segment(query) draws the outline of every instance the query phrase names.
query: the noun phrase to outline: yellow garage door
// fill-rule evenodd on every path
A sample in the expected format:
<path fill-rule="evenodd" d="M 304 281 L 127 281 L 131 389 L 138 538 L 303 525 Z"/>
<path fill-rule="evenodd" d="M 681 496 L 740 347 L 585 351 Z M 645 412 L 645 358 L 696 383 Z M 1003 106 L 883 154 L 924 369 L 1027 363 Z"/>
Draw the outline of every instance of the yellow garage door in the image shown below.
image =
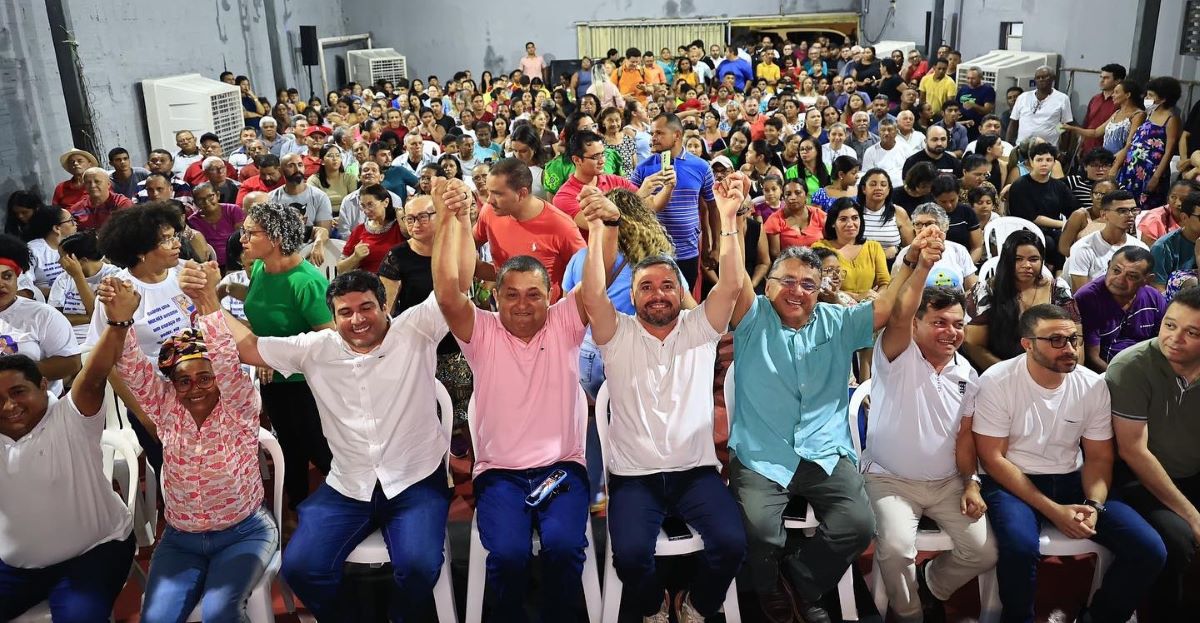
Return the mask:
<path fill-rule="evenodd" d="M 678 46 L 688 44 L 697 39 L 703 40 L 707 46 L 713 43 L 724 44 L 728 34 L 728 20 L 714 19 L 708 20 L 634 20 L 576 23 L 579 57 L 602 58 L 609 49 L 615 48 L 623 55 L 628 48 L 634 47 L 640 50 L 652 50 L 656 56 L 663 47 L 669 48 L 672 54 L 676 53 Z"/>

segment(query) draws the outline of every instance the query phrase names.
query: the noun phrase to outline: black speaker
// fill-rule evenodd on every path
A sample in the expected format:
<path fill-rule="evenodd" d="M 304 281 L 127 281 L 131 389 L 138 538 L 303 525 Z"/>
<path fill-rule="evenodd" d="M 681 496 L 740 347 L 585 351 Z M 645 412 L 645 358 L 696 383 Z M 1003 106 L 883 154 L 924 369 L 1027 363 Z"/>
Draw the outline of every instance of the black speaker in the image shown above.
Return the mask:
<path fill-rule="evenodd" d="M 316 26 L 308 26 L 300 25 L 300 30 L 301 48 L 302 64 L 306 66 L 314 66 L 319 64 Z"/>

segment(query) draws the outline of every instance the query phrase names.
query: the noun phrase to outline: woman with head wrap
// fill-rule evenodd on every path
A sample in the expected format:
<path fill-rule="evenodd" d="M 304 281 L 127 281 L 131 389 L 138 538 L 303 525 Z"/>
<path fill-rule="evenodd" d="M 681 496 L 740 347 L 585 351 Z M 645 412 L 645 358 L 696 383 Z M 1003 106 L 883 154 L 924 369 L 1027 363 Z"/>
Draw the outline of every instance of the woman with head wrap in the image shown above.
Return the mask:
<path fill-rule="evenodd" d="M 262 505 L 264 494 L 258 460 L 259 398 L 252 381 L 240 367 L 236 345 L 219 310 L 198 319 L 196 328 L 187 328 L 164 340 L 153 364 L 132 333 L 128 333 L 117 370 L 156 427 L 164 452 L 163 481 L 166 527 L 151 560 L 142 613 L 145 621 L 182 621 L 199 603 L 204 621 L 246 620 L 246 601 L 279 545 L 278 529 Z M 97 290 L 101 302 L 111 300 L 120 288 L 132 290 L 132 285 L 108 277 Z M 210 280 L 221 278 L 216 263 L 205 264 Z"/>

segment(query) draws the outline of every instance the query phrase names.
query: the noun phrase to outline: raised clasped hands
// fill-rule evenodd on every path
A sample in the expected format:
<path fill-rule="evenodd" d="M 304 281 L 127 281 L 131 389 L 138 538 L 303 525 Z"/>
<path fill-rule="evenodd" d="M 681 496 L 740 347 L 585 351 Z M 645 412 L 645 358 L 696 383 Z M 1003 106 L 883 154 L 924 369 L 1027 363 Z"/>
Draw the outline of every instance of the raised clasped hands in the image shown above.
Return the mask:
<path fill-rule="evenodd" d="M 132 319 L 141 301 L 140 294 L 129 281 L 119 279 L 115 277 L 104 277 L 97 289 L 97 297 L 104 306 L 109 321 L 124 322 Z"/>
<path fill-rule="evenodd" d="M 435 209 L 440 214 L 449 214 L 455 217 L 465 214 L 469 214 L 469 207 L 471 199 L 470 190 L 462 180 L 437 177 L 433 178 L 431 194 Z"/>
<path fill-rule="evenodd" d="M 734 172 L 713 187 L 716 198 L 718 211 L 722 217 L 735 217 L 749 194 L 751 183 L 749 178 L 741 172 Z"/>
<path fill-rule="evenodd" d="M 605 196 L 603 192 L 593 185 L 587 185 L 581 191 L 578 198 L 581 212 L 589 223 L 589 227 L 602 226 L 604 221 L 613 221 L 620 218 L 620 212 L 614 203 Z"/>

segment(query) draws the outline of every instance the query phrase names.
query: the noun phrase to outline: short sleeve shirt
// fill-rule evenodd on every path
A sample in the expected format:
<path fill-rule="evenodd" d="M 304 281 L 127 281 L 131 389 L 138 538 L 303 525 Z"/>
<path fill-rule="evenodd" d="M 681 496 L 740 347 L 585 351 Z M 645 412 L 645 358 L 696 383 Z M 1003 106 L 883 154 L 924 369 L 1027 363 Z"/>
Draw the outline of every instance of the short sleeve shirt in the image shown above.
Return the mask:
<path fill-rule="evenodd" d="M 132 330 L 136 335 L 142 352 L 156 361 L 162 341 L 194 325 L 197 311 L 190 298 L 178 286 L 177 269 L 173 268 L 168 271 L 166 278 L 156 283 L 143 282 L 124 269 L 113 276 L 119 279 L 129 281 L 141 296 L 141 302 L 133 317 L 134 323 Z M 94 345 L 107 325 L 106 309 L 102 304 L 96 304 L 85 345 Z"/>
<path fill-rule="evenodd" d="M 1200 474 L 1200 409 L 1200 382 L 1188 384 L 1185 380 L 1177 376 L 1162 351 L 1157 337 L 1127 348 L 1111 361 L 1105 376 L 1112 398 L 1112 416 L 1148 423 L 1148 448 L 1172 479 L 1190 478 Z"/>
<path fill-rule="evenodd" d="M 823 238 L 823 230 L 826 219 L 826 213 L 821 210 L 809 207 L 809 223 L 803 230 L 799 230 L 787 223 L 783 209 L 768 217 L 763 224 L 763 230 L 767 235 L 780 235 L 780 250 L 795 246 L 810 246 Z"/>
<path fill-rule="evenodd" d="M 498 269 L 511 257 L 528 254 L 539 260 L 547 270 L 551 281 L 551 300 L 557 300 L 561 295 L 561 284 L 565 268 L 570 259 L 585 244 L 579 229 L 572 219 L 549 203 L 543 201 L 543 209 L 538 215 L 525 221 L 517 221 L 514 217 L 498 215 L 490 204 L 484 204 L 474 229 L 474 238 L 478 243 L 486 242 L 490 244 L 494 264 Z"/>
<path fill-rule="evenodd" d="M 22 354 L 28 356 L 36 362 L 51 357 L 80 355 L 80 349 L 69 321 L 56 309 L 50 305 L 18 296 L 9 307 L 0 312 L 0 354 Z M 63 384 L 61 380 L 49 381 L 49 389 L 55 395 L 62 394 Z"/>
<path fill-rule="evenodd" d="M 713 190 L 714 178 L 708 163 L 684 150 L 672 160 L 677 181 L 666 206 L 656 215 L 671 236 L 676 249 L 676 259 L 684 260 L 693 259 L 699 255 L 700 224 L 699 215 L 699 203 L 701 199 L 711 202 L 716 200 Z M 660 171 L 662 166 L 661 158 L 648 158 L 639 163 L 630 181 L 639 187 L 646 178 Z"/>
<path fill-rule="evenodd" d="M 243 308 L 253 330 L 259 337 L 290 336 L 310 331 L 318 326 L 332 322 L 332 315 L 325 300 L 328 282 L 323 274 L 310 263 L 303 261 L 293 268 L 282 273 L 267 273 L 262 260 L 256 260 L 250 269 L 250 284 Z M 287 379 L 277 373 L 274 381 L 302 381 L 304 377 L 296 376 Z"/>
<path fill-rule="evenodd" d="M 1069 98 L 1065 93 L 1053 89 L 1043 101 L 1038 99 L 1036 89 L 1020 94 L 1010 112 L 1010 120 L 1019 121 L 1016 143 L 1019 143 L 1030 137 L 1039 137 L 1055 145 L 1061 132 L 1058 126 L 1073 121 L 1073 115 Z"/>
<path fill-rule="evenodd" d="M 848 307 L 817 302 L 809 321 L 801 330 L 785 327 L 769 298 L 757 296 L 734 332 L 735 400 L 730 446 L 743 465 L 786 488 L 802 460 L 816 463 L 829 475 L 842 456 L 857 462 L 848 423 L 849 398 L 846 387 L 853 352 L 873 344 L 873 302 Z"/>
<path fill-rule="evenodd" d="M 1083 325 L 1085 345 L 1099 347 L 1100 357 L 1107 362 L 1124 349 L 1157 336 L 1160 324 L 1167 306 L 1167 299 L 1153 286 L 1143 286 L 1136 292 L 1127 309 L 1122 307 L 1109 293 L 1105 284 L 1106 275 L 1102 274 L 1081 287 L 1075 294 Z"/>

